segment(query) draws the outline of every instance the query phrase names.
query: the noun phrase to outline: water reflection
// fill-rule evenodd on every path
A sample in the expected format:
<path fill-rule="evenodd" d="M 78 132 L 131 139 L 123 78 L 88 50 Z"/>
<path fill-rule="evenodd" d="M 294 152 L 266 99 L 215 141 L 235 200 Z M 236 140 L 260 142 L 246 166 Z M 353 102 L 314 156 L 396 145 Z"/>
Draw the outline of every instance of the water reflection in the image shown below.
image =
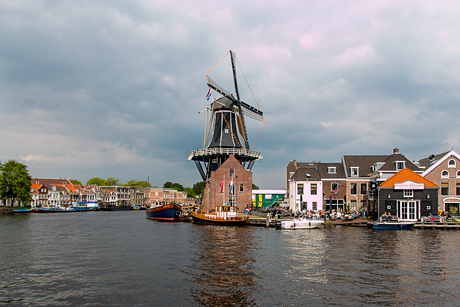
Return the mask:
<path fill-rule="evenodd" d="M 254 242 L 251 229 L 247 227 L 231 227 L 194 225 L 194 242 L 197 246 L 196 252 L 192 256 L 193 262 L 193 266 L 187 273 L 191 276 L 192 286 L 190 292 L 195 302 L 202 306 L 252 306 L 256 304 L 252 295 L 256 288 L 254 278 L 254 258 L 252 254 L 252 250 Z"/>

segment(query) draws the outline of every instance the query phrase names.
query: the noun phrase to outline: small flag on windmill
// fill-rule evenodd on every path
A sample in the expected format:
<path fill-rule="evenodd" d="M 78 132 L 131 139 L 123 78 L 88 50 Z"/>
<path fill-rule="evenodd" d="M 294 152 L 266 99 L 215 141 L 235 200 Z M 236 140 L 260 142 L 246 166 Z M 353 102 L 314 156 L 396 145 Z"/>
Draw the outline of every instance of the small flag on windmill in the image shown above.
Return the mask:
<path fill-rule="evenodd" d="M 207 94 L 206 96 L 208 101 L 210 99 L 211 95 L 211 89 L 210 86 Z"/>

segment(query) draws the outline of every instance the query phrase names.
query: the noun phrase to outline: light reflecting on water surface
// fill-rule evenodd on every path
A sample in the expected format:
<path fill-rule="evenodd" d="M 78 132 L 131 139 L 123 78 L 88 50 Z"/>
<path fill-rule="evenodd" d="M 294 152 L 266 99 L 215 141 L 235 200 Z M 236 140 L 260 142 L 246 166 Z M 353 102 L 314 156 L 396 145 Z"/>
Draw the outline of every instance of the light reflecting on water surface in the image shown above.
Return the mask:
<path fill-rule="evenodd" d="M 326 226 L 322 229 L 284 231 L 261 227 L 224 227 L 196 225 L 189 223 L 163 223 L 147 220 L 143 211 L 127 212 L 96 212 L 53 214 L 0 215 L 0 303 L 13 306 L 45 305 L 50 306 L 127 306 L 321 306 L 325 305 L 348 306 L 390 306 L 398 305 L 409 306 L 456 305 L 460 298 L 459 232 L 445 230 L 379 231 L 360 227 Z"/>

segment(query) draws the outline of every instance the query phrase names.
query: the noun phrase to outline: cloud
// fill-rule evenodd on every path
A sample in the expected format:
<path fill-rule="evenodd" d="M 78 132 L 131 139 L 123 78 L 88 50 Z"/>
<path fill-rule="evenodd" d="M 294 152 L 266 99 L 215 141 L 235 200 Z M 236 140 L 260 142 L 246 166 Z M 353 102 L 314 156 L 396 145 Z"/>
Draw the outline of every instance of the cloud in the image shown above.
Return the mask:
<path fill-rule="evenodd" d="M 77 1 L 55 2 L 25 0 L 0 2 L 0 86 L 0 141 L 3 145 L 0 160 L 16 159 L 26 162 L 33 176 L 75 178 L 84 182 L 91 177 L 117 177 L 122 181 L 146 179 L 148 173 L 158 186 L 169 180 L 190 186 L 201 179 L 193 162 L 186 160 L 191 149 L 202 147 L 205 116 L 197 113 L 206 107 L 206 74 L 211 70 L 211 77 L 224 88 L 234 92 L 229 58 L 224 56 L 231 48 L 237 55 L 238 80 L 242 99 L 264 111 L 266 123 L 259 137 L 261 123 L 248 120 L 250 144 L 258 137 L 254 149 L 262 152 L 264 158 L 257 162 L 253 170 L 255 183 L 262 188 L 278 188 L 285 183 L 285 167 L 290 160 L 339 162 L 342 154 L 384 154 L 397 147 L 409 158 L 417 159 L 457 147 L 459 126 L 456 116 L 459 112 L 460 4 L 454 1 L 355 1 L 339 2 L 309 1 L 234 1 L 230 3 L 202 1 Z"/>

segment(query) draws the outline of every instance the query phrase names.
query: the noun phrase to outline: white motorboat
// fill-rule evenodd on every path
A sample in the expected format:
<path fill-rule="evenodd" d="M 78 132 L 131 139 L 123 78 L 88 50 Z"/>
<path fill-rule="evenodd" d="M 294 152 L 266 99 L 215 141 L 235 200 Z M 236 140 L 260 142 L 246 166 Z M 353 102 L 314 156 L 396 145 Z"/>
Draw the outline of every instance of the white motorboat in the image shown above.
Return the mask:
<path fill-rule="evenodd" d="M 301 219 L 296 219 L 283 221 L 279 221 L 277 227 L 281 228 L 282 229 L 311 229 L 320 227 L 324 222 L 323 220 L 312 219 L 304 218 L 299 218 Z"/>

